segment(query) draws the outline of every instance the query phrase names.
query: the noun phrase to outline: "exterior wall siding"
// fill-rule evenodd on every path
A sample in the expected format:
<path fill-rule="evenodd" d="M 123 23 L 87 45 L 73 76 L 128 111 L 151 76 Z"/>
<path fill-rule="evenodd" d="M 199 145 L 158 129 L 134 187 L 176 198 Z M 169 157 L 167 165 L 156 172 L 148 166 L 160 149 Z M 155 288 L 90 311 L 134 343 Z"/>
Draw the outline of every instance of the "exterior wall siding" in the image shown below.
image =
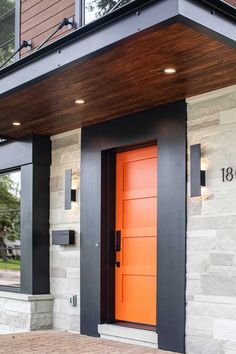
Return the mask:
<path fill-rule="evenodd" d="M 236 86 L 207 94 L 188 100 L 188 145 L 200 143 L 202 150 L 202 160 L 207 169 L 206 189 L 201 198 L 188 198 L 187 251 L 187 299 L 186 350 L 188 354 L 210 353 L 219 354 L 231 354 L 236 353 L 236 227 L 236 178 L 231 182 L 222 182 L 222 173 L 221 169 L 229 167 L 236 169 Z M 188 180 L 188 191 L 191 185 Z"/>
<path fill-rule="evenodd" d="M 227 0 L 224 2 L 226 2 L 235 7 L 236 7 L 236 0 Z"/>
<path fill-rule="evenodd" d="M 54 297 L 53 318 L 53 324 L 54 328 L 80 332 L 80 300 L 79 296 L 80 292 L 80 216 L 79 191 L 80 181 L 80 129 L 70 132 L 52 137 L 52 161 L 51 172 L 50 195 L 50 224 L 51 230 L 76 230 L 76 244 L 71 246 L 51 246 L 50 251 L 50 257 L 51 293 Z M 64 210 L 64 202 L 65 198 L 64 191 L 64 178 L 66 169 L 72 169 L 73 175 L 73 179 L 72 184 L 73 188 L 77 189 L 77 202 L 72 204 L 72 210 Z M 77 307 L 71 307 L 69 303 L 70 296 L 77 295 Z"/>
<path fill-rule="evenodd" d="M 75 0 L 21 0 L 21 40 L 32 40 L 32 50 L 36 49 L 57 27 L 64 17 L 69 18 L 75 15 Z M 54 36 L 52 38 L 48 43 L 53 41 L 66 34 L 67 34 L 68 30 L 66 26 Z M 30 52 L 26 50 L 22 50 L 22 55 L 29 54 Z"/>

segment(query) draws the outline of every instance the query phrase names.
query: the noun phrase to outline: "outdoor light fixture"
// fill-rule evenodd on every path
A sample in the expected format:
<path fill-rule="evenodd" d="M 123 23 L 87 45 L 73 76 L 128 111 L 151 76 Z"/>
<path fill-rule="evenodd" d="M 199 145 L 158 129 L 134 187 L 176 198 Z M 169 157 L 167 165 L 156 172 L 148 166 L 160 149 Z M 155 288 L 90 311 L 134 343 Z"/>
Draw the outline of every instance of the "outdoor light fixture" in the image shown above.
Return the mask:
<path fill-rule="evenodd" d="M 75 100 L 75 103 L 78 104 L 84 104 L 85 102 L 86 101 L 82 99 L 79 99 Z"/>
<path fill-rule="evenodd" d="M 70 210 L 71 208 L 71 203 L 76 201 L 76 190 L 74 189 L 72 189 L 72 169 L 69 169 L 65 171 L 65 210 Z"/>
<path fill-rule="evenodd" d="M 12 125 L 15 126 L 20 126 L 22 124 L 19 122 L 13 122 Z"/>
<path fill-rule="evenodd" d="M 201 196 L 201 187 L 205 187 L 206 185 L 206 171 L 201 170 L 201 146 L 200 144 L 190 145 L 190 152 L 191 172 L 191 197 Z"/>
<path fill-rule="evenodd" d="M 176 69 L 172 67 L 168 67 L 164 69 L 164 73 L 168 75 L 172 75 L 176 73 Z"/>

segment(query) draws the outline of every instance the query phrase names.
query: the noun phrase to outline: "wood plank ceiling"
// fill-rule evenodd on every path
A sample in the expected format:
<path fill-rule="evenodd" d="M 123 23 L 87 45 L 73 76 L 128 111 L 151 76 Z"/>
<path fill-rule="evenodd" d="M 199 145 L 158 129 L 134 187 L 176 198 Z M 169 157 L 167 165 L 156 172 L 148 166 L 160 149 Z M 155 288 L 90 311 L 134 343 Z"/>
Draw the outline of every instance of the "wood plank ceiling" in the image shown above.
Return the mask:
<path fill-rule="evenodd" d="M 195 95 L 236 84 L 236 50 L 223 43 L 209 37 L 179 23 L 161 29 L 157 28 L 141 33 L 120 43 L 116 47 L 94 57 L 55 73 L 50 77 L 1 98 L 0 103 L 0 133 L 9 137 L 20 137 L 31 133 L 52 135 L 80 127 L 122 116 Z M 174 66 L 178 72 L 174 75 L 170 76 L 163 74 L 163 69 L 168 66 Z M 77 99 L 85 99 L 85 105 L 77 105 L 73 102 Z M 21 127 L 15 127 L 11 125 L 13 121 L 21 121 Z"/>

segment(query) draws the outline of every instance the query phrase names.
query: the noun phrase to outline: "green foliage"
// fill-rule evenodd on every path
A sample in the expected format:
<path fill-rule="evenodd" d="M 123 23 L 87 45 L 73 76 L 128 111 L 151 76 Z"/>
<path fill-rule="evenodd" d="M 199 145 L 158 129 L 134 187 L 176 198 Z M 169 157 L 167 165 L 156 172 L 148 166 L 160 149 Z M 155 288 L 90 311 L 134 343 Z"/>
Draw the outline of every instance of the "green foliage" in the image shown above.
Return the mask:
<path fill-rule="evenodd" d="M 87 5 L 86 7 L 87 11 L 91 12 L 95 12 L 95 17 L 98 18 L 105 15 L 106 14 L 120 1 L 118 0 L 90 0 Z M 123 0 L 117 8 L 122 6 L 132 1 L 130 0 Z"/>
<path fill-rule="evenodd" d="M 0 269 L 9 270 L 20 270 L 20 260 L 18 260 L 14 259 L 7 262 L 8 263 L 4 262 L 0 257 Z"/>
<path fill-rule="evenodd" d="M 0 0 L 0 46 L 5 43 L 9 41 L 11 41 L 11 42 L 0 48 L 0 65 L 5 61 L 11 56 L 15 49 L 15 45 L 14 41 L 15 35 L 15 13 L 14 8 L 15 4 L 15 0 Z"/>
<path fill-rule="evenodd" d="M 12 240 L 19 239 L 20 235 L 20 214 L 19 212 L 20 208 L 20 204 L 19 185 L 10 178 L 10 175 L 1 175 L 0 178 L 0 237 L 5 238 Z"/>

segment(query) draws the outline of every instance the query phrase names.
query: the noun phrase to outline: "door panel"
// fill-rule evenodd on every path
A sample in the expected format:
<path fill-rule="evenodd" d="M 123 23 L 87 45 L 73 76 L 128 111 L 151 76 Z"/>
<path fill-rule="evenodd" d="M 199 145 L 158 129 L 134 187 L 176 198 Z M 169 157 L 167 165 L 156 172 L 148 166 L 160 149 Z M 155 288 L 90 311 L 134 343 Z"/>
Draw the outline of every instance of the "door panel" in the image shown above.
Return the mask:
<path fill-rule="evenodd" d="M 116 259 L 120 267 L 116 267 L 115 304 L 115 318 L 119 320 L 154 325 L 156 324 L 156 282 L 157 248 L 157 146 L 152 146 L 133 150 L 117 154 L 116 191 L 116 230 L 121 230 L 121 250 L 116 253 Z"/>

